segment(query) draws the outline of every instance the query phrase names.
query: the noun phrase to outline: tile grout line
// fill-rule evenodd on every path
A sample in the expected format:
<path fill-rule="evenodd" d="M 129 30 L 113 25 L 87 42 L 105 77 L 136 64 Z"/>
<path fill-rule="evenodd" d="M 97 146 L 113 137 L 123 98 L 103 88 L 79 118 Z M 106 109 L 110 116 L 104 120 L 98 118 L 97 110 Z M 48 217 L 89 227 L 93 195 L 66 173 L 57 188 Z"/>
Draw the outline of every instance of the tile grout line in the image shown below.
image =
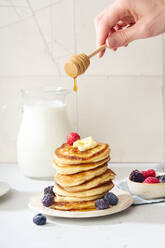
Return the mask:
<path fill-rule="evenodd" d="M 23 21 L 25 21 L 30 18 L 34 16 L 30 14 L 31 15 L 28 15 L 20 20 L 12 22 L 3 26 L 0 26 L 0 30 L 2 29 L 7 28 L 11 26 L 19 23 Z M 56 5 L 64 1 L 65 0 L 60 0 L 56 2 L 50 5 L 50 4 L 44 7 L 37 9 L 34 10 L 35 13 L 42 11 L 48 8 Z M 7 8 L 10 7 L 11 7 L 11 5 L 7 6 L 9 5 L 5 6 L 0 6 L 0 8 L 3 7 Z M 22 6 L 14 6 L 18 8 L 22 8 L 24 7 Z M 29 9 L 29 8 L 30 7 L 26 6 L 23 8 Z"/>
<path fill-rule="evenodd" d="M 73 33 L 74 47 L 74 53 L 77 53 L 77 39 L 76 24 L 76 1 L 74 0 L 72 0 L 73 6 Z"/>
<path fill-rule="evenodd" d="M 49 14 L 50 28 L 50 48 L 52 55 L 54 51 L 54 46 L 53 42 L 54 38 L 53 25 L 53 19 L 52 8 L 49 8 Z M 52 0 L 50 0 L 49 3 L 50 5 L 52 2 Z M 49 43 L 48 44 L 49 46 Z"/>
<path fill-rule="evenodd" d="M 79 132 L 80 123 L 79 122 L 79 89 L 78 91 L 73 93 L 74 110 L 75 112 L 75 131 L 78 132 Z M 74 48 L 74 53 L 77 54 L 77 38 L 76 21 L 76 0 L 72 0 L 73 7 L 72 11 L 73 19 L 73 32 Z"/>
<path fill-rule="evenodd" d="M 45 49 L 51 60 L 54 64 L 55 64 L 58 75 L 59 76 L 61 75 L 61 71 L 58 63 L 50 50 L 50 49 L 45 36 L 41 27 L 36 16 L 36 14 L 31 5 L 30 1 L 28 0 L 26 0 L 28 6 L 30 11 L 31 11 L 32 17 L 35 24 L 37 28 L 42 41 L 44 46 L 45 46 Z"/>
<path fill-rule="evenodd" d="M 163 107 L 162 105 L 163 115 L 163 150 L 164 148 L 163 153 L 163 158 L 165 162 L 165 38 L 163 33 L 162 38 L 162 54 L 163 52 L 162 59 L 162 71 L 163 75 L 162 82 L 162 101 Z"/>
<path fill-rule="evenodd" d="M 12 5 L 12 7 L 19 8 L 28 9 L 28 7 L 26 6 L 16 5 Z M 0 8 L 9 8 L 7 7 L 11 8 L 11 7 L 10 3 L 9 5 L 1 5 L 0 3 Z"/>
<path fill-rule="evenodd" d="M 129 78 L 133 77 L 138 78 L 140 77 L 145 78 L 149 77 L 162 78 L 162 75 L 154 75 L 150 74 L 146 75 L 133 75 L 135 74 L 130 75 L 124 74 L 126 75 L 121 74 L 117 74 L 109 75 L 100 74 L 96 75 L 98 74 L 93 75 L 89 74 L 91 75 L 83 75 L 84 78 L 87 77 L 85 78 L 92 77 L 90 78 L 95 77 L 103 77 L 108 79 L 111 78 L 121 78 L 119 77 L 125 78 L 129 77 Z M 27 74 L 29 75 L 24 74 L 26 75 L 0 75 L 0 78 L 10 78 L 8 79 L 13 78 L 44 78 L 44 77 L 48 78 L 59 77 L 59 75 L 57 74 L 51 75 L 47 74 L 43 75 L 35 74 L 37 75 L 33 75 Z M 68 77 L 64 74 L 63 74 L 60 76 L 66 78 Z"/>
<path fill-rule="evenodd" d="M 20 21 L 22 20 L 22 18 L 18 11 L 16 6 L 13 4 L 13 0 L 9 0 L 10 5 L 11 7 L 14 11 Z"/>

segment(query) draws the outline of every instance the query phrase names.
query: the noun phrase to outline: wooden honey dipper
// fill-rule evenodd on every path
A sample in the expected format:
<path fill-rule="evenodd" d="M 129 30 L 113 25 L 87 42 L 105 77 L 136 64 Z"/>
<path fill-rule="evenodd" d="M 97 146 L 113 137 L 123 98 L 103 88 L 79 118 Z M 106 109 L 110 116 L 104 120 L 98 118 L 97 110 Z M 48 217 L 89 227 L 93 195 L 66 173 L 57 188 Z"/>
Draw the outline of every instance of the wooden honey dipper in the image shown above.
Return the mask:
<path fill-rule="evenodd" d="M 67 62 L 65 64 L 64 69 L 65 71 L 70 77 L 75 78 L 80 75 L 84 73 L 87 69 L 90 64 L 90 58 L 97 54 L 99 52 L 106 48 L 106 46 L 105 44 L 99 47 L 91 53 L 88 55 L 87 55 L 84 53 L 78 54 L 71 56 Z"/>

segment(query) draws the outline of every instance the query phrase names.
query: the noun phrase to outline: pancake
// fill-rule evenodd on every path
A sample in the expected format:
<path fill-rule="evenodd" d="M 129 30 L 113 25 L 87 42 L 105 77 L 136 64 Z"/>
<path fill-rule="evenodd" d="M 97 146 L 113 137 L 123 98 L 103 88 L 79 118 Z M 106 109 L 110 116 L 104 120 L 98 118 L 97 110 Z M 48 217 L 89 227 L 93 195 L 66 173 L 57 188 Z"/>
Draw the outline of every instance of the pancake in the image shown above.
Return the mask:
<path fill-rule="evenodd" d="M 70 197 L 66 196 L 65 198 L 65 196 L 61 196 L 56 194 L 55 198 L 55 202 L 80 202 L 84 201 L 82 202 L 88 201 L 95 200 L 103 197 L 104 195 L 105 194 L 96 195 L 82 198 L 78 197 Z"/>
<path fill-rule="evenodd" d="M 82 202 L 88 201 L 95 200 L 103 197 L 105 193 L 97 195 L 92 196 L 84 197 L 79 198 L 81 197 L 75 197 L 61 196 L 56 194 L 55 198 L 55 202 L 80 202 L 84 201 Z"/>
<path fill-rule="evenodd" d="M 114 187 L 113 181 L 115 174 L 112 170 L 108 169 L 108 162 L 110 159 L 110 149 L 108 144 L 99 143 L 94 147 L 84 151 L 80 151 L 77 147 L 74 147 L 65 143 L 63 145 L 56 149 L 54 153 L 55 159 L 53 163 L 56 169 L 55 184 L 53 188 L 54 194 L 55 192 L 54 203 L 49 208 L 56 209 L 66 211 L 84 211 L 95 210 L 95 200 L 104 197 L 105 194 Z"/>
<path fill-rule="evenodd" d="M 110 152 L 110 149 L 108 144 L 101 143 L 97 143 L 96 147 L 89 149 L 85 151 L 79 151 L 78 148 L 74 148 L 74 147 L 69 145 L 66 143 L 60 147 L 55 150 L 55 159 L 57 163 L 68 164 L 80 164 L 84 163 L 95 162 L 100 161 L 108 157 Z"/>
<path fill-rule="evenodd" d="M 70 175 L 64 175 L 57 173 L 55 177 L 55 181 L 60 185 L 63 187 L 70 186 L 74 186 L 79 185 L 95 177 L 103 174 L 107 169 L 107 165 L 104 165 L 97 168 L 87 171 L 74 174 Z"/>
<path fill-rule="evenodd" d="M 106 172 L 101 175 L 97 176 L 90 180 L 80 185 L 71 187 L 63 187 L 66 191 L 73 192 L 78 192 L 86 190 L 93 188 L 94 188 L 111 180 L 114 179 L 115 175 L 110 169 L 107 169 Z"/>
<path fill-rule="evenodd" d="M 78 202 L 66 202 L 60 203 L 62 202 L 56 202 L 50 206 L 50 208 L 55 209 L 68 211 L 71 210 L 80 210 L 78 211 L 85 210 L 96 210 L 95 205 L 95 201 L 93 200 L 94 201 Z"/>
<path fill-rule="evenodd" d="M 99 186 L 85 191 L 79 192 L 71 192 L 67 191 L 59 185 L 57 184 L 54 185 L 53 189 L 54 193 L 62 196 L 79 197 L 81 198 L 84 197 L 92 196 L 101 194 L 105 193 L 111 189 L 114 187 L 112 186 L 114 186 L 112 181 L 110 179 L 110 181 L 104 184 L 100 185 Z"/>
<path fill-rule="evenodd" d="M 67 175 L 65 174 L 73 174 L 81 172 L 90 170 L 98 167 L 105 164 L 106 163 L 110 160 L 110 159 L 109 155 L 108 157 L 100 161 L 91 163 L 81 164 L 74 165 L 70 164 L 70 165 L 58 163 L 55 161 L 54 160 L 54 164 L 53 164 L 57 172 L 58 173 Z"/>

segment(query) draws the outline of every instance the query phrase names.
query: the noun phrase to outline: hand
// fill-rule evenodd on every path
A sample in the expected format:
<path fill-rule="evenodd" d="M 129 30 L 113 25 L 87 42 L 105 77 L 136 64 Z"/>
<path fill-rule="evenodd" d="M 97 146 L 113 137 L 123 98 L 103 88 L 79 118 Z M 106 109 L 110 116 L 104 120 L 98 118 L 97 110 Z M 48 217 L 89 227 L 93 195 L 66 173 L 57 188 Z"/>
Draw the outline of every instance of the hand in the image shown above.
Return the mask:
<path fill-rule="evenodd" d="M 119 47 L 126 46 L 131 42 L 138 39 L 142 39 L 155 36 L 165 32 L 165 0 L 116 0 L 114 3 L 104 10 L 95 18 L 96 36 L 96 46 L 102 45 L 106 43 L 107 47 L 111 48 L 115 50 Z M 102 57 L 105 51 L 105 49 L 99 53 L 99 57 Z"/>

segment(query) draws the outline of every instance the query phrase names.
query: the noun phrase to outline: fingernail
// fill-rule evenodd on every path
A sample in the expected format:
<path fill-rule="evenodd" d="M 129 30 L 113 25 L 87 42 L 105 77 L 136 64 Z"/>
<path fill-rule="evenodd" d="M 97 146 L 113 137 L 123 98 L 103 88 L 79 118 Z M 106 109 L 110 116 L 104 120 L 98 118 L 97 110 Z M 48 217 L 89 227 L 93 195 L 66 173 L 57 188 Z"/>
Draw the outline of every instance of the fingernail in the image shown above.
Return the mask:
<path fill-rule="evenodd" d="M 106 46 L 109 48 L 110 48 L 109 43 L 109 41 L 107 37 L 105 44 L 106 42 Z"/>

